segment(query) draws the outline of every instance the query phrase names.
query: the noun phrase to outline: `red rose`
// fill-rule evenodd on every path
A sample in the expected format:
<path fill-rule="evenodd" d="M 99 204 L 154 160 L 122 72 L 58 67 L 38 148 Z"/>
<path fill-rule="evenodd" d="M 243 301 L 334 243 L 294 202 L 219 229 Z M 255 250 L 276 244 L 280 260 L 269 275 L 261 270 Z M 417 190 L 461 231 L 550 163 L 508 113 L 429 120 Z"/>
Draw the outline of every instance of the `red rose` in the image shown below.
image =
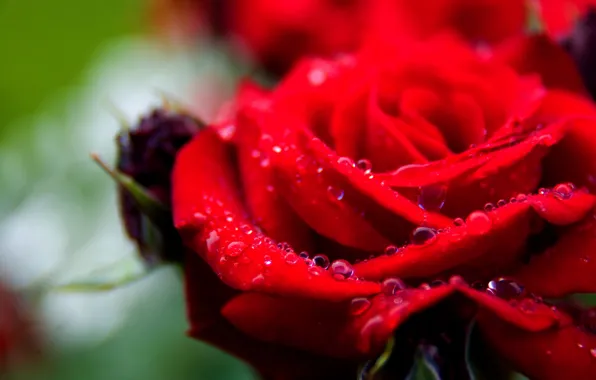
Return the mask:
<path fill-rule="evenodd" d="M 378 38 L 426 38 L 448 30 L 454 31 L 469 41 L 475 43 L 498 43 L 508 38 L 523 35 L 533 11 L 551 35 L 558 36 L 570 30 L 578 15 L 584 14 L 590 5 L 595 5 L 594 0 L 538 0 L 533 3 L 523 0 L 327 0 L 298 0 L 288 1 L 266 0 L 155 0 L 153 9 L 158 24 L 172 35 L 194 36 L 210 31 L 235 39 L 260 63 L 270 70 L 283 72 L 299 59 L 309 55 L 326 56 L 353 51 L 373 34 Z"/>
<path fill-rule="evenodd" d="M 530 377 L 542 379 L 586 378 L 596 370 L 596 313 L 590 310 L 570 312 L 540 298 L 552 300 L 573 293 L 596 292 L 596 220 L 593 215 L 596 166 L 596 106 L 581 94 L 541 85 L 543 66 L 528 62 L 521 75 L 503 62 L 514 61 L 512 55 L 479 56 L 455 39 L 443 38 L 425 45 L 382 46 L 332 60 L 313 59 L 302 61 L 271 91 L 247 83 L 239 90 L 234 109 L 224 121 L 204 129 L 178 153 L 172 175 L 172 204 L 174 223 L 188 249 L 184 265 L 191 335 L 242 357 L 270 378 L 352 378 L 356 365 L 379 354 L 395 330 L 396 346 L 406 350 L 401 362 L 408 363 L 410 345 L 418 339 L 434 342 L 452 327 L 445 322 L 474 317 L 486 343 L 517 370 Z M 551 62 L 564 78 L 574 68 L 555 60 Z"/>

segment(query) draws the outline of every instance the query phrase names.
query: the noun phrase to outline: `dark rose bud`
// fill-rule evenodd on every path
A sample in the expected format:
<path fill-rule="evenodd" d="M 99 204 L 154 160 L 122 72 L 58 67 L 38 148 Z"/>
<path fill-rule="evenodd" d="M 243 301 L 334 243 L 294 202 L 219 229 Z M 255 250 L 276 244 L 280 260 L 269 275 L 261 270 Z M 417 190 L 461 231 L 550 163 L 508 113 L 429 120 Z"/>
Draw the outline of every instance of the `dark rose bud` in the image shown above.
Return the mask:
<path fill-rule="evenodd" d="M 586 87 L 594 99 L 596 99 L 596 72 L 593 67 L 596 67 L 596 8 L 592 7 L 577 23 L 571 32 L 562 42 L 563 47 L 568 51 L 573 58 L 584 81 Z"/>
<path fill-rule="evenodd" d="M 170 205 L 170 173 L 172 169 L 176 153 L 200 129 L 200 124 L 191 116 L 163 109 L 157 109 L 140 120 L 137 126 L 121 133 L 117 136 L 118 156 L 117 169 L 122 173 L 127 175 L 140 185 L 156 200 L 168 209 Z M 161 260 L 174 261 L 178 260 L 181 254 L 181 241 L 169 217 L 164 220 L 156 220 L 148 215 L 146 210 L 142 209 L 128 190 L 120 185 L 120 203 L 124 221 L 127 232 L 132 239 L 136 241 L 140 254 L 150 264 Z"/>

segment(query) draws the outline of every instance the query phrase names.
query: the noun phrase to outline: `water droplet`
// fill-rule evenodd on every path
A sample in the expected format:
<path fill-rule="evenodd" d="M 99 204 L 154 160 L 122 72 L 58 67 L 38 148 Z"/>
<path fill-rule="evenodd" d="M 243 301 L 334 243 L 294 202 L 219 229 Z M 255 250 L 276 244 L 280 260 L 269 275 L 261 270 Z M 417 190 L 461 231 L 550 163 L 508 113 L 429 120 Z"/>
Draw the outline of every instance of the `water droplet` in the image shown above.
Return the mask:
<path fill-rule="evenodd" d="M 244 224 L 239 227 L 239 230 L 248 235 L 252 234 L 253 231 L 251 226 L 247 224 Z"/>
<path fill-rule="evenodd" d="M 428 211 L 436 211 L 440 210 L 443 206 L 445 202 L 447 191 L 447 186 L 440 184 L 433 184 L 435 185 L 430 185 L 419 188 L 418 204 L 421 209 Z"/>
<path fill-rule="evenodd" d="M 494 295 L 500 298 L 507 299 L 515 299 L 521 297 L 524 293 L 524 287 L 516 282 L 510 279 L 504 278 L 498 278 L 489 282 L 487 288 L 487 293 Z"/>
<path fill-rule="evenodd" d="M 319 68 L 315 68 L 311 70 L 310 70 L 308 74 L 308 79 L 309 83 L 314 86 L 318 86 L 322 84 L 326 79 L 327 75 L 324 70 L 323 70 Z"/>
<path fill-rule="evenodd" d="M 328 195 L 331 200 L 334 201 L 340 201 L 342 200 L 344 196 L 344 192 L 342 189 L 331 186 L 329 186 L 327 190 Z"/>
<path fill-rule="evenodd" d="M 441 286 L 446 284 L 445 281 L 439 280 L 435 280 L 430 283 L 430 287 L 433 288 Z"/>
<path fill-rule="evenodd" d="M 585 256 L 583 257 L 581 257 L 581 261 L 584 263 L 589 263 L 591 261 L 589 257 Z"/>
<path fill-rule="evenodd" d="M 407 288 L 407 285 L 401 279 L 397 278 L 388 278 L 383 281 L 382 286 L 382 293 L 388 296 L 392 296 L 395 295 L 398 291 L 403 290 Z"/>
<path fill-rule="evenodd" d="M 536 311 L 536 302 L 530 299 L 524 299 L 520 301 L 518 305 L 517 304 L 518 309 L 527 314 Z"/>
<path fill-rule="evenodd" d="M 298 262 L 299 258 L 295 253 L 291 252 L 289 253 L 287 253 L 284 258 L 287 264 L 294 264 Z"/>
<path fill-rule="evenodd" d="M 300 258 L 305 259 L 309 258 L 309 256 L 308 252 L 304 251 L 303 251 L 298 254 L 298 255 Z"/>
<path fill-rule="evenodd" d="M 411 239 L 411 243 L 414 245 L 421 245 L 428 244 L 432 242 L 436 239 L 437 234 L 435 230 L 429 227 L 418 227 L 413 231 Z"/>
<path fill-rule="evenodd" d="M 260 275 L 255 276 L 252 280 L 253 285 L 261 285 L 265 282 L 265 278 L 263 274 L 258 274 Z"/>
<path fill-rule="evenodd" d="M 261 154 L 259 150 L 255 149 L 254 148 L 251 152 L 251 157 L 255 158 L 255 159 L 260 157 Z"/>
<path fill-rule="evenodd" d="M 261 156 L 260 166 L 264 168 L 268 167 L 270 164 L 270 160 L 267 154 L 263 153 Z"/>
<path fill-rule="evenodd" d="M 453 224 L 458 227 L 465 225 L 465 221 L 461 218 L 456 218 L 453 220 Z"/>
<path fill-rule="evenodd" d="M 396 246 L 394 245 L 390 245 L 386 247 L 384 251 L 385 254 L 390 256 L 396 254 L 399 250 L 400 249 Z"/>
<path fill-rule="evenodd" d="M 327 256 L 323 254 L 319 254 L 319 255 L 314 256 L 312 260 L 313 260 L 314 265 L 318 266 L 324 269 L 327 269 L 329 266 L 330 262 Z"/>
<path fill-rule="evenodd" d="M 559 199 L 566 200 L 572 197 L 575 188 L 573 184 L 569 183 L 562 183 L 564 184 L 559 184 L 554 187 L 553 190 L 554 196 L 558 198 Z"/>
<path fill-rule="evenodd" d="M 484 211 L 486 212 L 490 212 L 495 210 L 495 205 L 491 203 L 486 203 L 484 206 Z"/>
<path fill-rule="evenodd" d="M 590 353 L 595 359 L 596 357 L 596 348 L 592 348 L 591 350 L 590 348 Z"/>
<path fill-rule="evenodd" d="M 481 211 L 473 211 L 466 219 L 466 223 L 468 232 L 474 235 L 479 235 L 487 233 L 490 229 L 492 225 L 492 221 L 490 217 L 485 212 Z"/>
<path fill-rule="evenodd" d="M 424 290 L 430 290 L 431 288 L 431 286 L 427 283 L 422 283 L 419 287 L 419 289 Z"/>
<path fill-rule="evenodd" d="M 543 195 L 547 195 L 550 191 L 549 189 L 543 188 L 539 188 L 538 193 L 538 194 Z"/>
<path fill-rule="evenodd" d="M 370 161 L 366 159 L 361 159 L 356 162 L 356 167 L 364 172 L 365 175 L 371 174 L 370 173 L 372 169 L 372 165 Z"/>
<path fill-rule="evenodd" d="M 348 157 L 340 157 L 337 162 L 340 164 L 347 166 L 355 167 L 355 165 L 353 161 Z"/>
<path fill-rule="evenodd" d="M 265 255 L 264 258 L 264 265 L 266 266 L 270 266 L 272 264 L 272 260 L 271 256 L 267 255 Z"/>
<path fill-rule="evenodd" d="M 239 256 L 245 251 L 247 247 L 245 243 L 238 241 L 234 242 L 232 242 L 228 244 L 226 253 L 224 254 L 229 258 L 234 258 Z"/>
<path fill-rule="evenodd" d="M 507 203 L 507 201 L 503 199 L 499 200 L 497 203 L 497 207 L 502 207 L 506 205 Z"/>
<path fill-rule="evenodd" d="M 276 146 L 273 146 L 272 150 L 276 153 L 281 153 L 282 150 L 280 146 L 274 145 Z"/>
<path fill-rule="evenodd" d="M 308 269 L 309 273 L 316 276 L 319 276 L 324 273 L 324 269 L 320 267 L 316 266 L 310 266 Z"/>
<path fill-rule="evenodd" d="M 466 286 L 468 285 L 466 281 L 462 277 L 458 275 L 454 275 L 449 278 L 449 283 L 453 285 L 459 285 Z"/>
<path fill-rule="evenodd" d="M 353 275 L 353 269 L 350 263 L 342 259 L 334 261 L 331 265 L 331 272 L 334 277 L 339 280 L 347 279 Z"/>
<path fill-rule="evenodd" d="M 368 299 L 360 297 L 352 299 L 350 306 L 350 314 L 351 314 L 355 316 L 361 315 L 367 311 L 371 306 L 371 302 Z"/>
<path fill-rule="evenodd" d="M 509 203 L 517 203 L 517 201 L 518 201 L 516 197 L 512 197 L 509 199 Z"/>
<path fill-rule="evenodd" d="M 525 202 L 527 199 L 527 195 L 523 194 L 521 194 L 521 193 L 517 195 L 516 198 L 518 202 Z"/>
<path fill-rule="evenodd" d="M 553 139 L 553 136 L 549 134 L 547 134 L 539 136 L 538 140 L 539 144 L 540 144 L 547 147 L 554 145 L 556 141 L 554 137 Z"/>

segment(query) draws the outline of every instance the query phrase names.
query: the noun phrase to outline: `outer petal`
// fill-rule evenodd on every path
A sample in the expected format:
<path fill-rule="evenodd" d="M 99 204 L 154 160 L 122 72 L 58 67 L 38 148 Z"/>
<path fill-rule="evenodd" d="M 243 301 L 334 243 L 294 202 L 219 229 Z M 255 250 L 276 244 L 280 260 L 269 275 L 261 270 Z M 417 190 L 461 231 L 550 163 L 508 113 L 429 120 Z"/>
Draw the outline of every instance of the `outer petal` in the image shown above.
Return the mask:
<path fill-rule="evenodd" d="M 354 266 L 356 275 L 371 280 L 380 280 L 387 277 L 397 276 L 403 278 L 422 279 L 432 278 L 447 273 L 460 273 L 471 279 L 482 279 L 506 271 L 519 264 L 526 251 L 526 240 L 531 232 L 532 222 L 536 215 L 552 223 L 569 224 L 579 221 L 594 207 L 595 198 L 588 194 L 582 193 L 567 199 L 560 199 L 551 193 L 529 197 L 527 202 L 508 204 L 489 213 L 475 212 L 469 215 L 465 225 L 451 228 L 443 233 L 439 233 L 434 239 L 421 246 L 413 245 L 406 246 L 400 253 L 390 256 L 380 256 Z"/>
<path fill-rule="evenodd" d="M 223 318 L 220 312 L 221 307 L 233 295 L 238 293 L 224 284 L 194 252 L 187 252 L 185 266 L 185 284 L 187 303 L 187 311 L 190 327 L 188 334 L 193 337 L 207 342 L 246 361 L 257 369 L 265 379 L 293 380 L 306 379 L 327 379 L 333 375 L 348 376 L 354 373 L 355 369 L 353 364 L 327 357 L 322 357 L 309 353 L 266 343 L 252 338 L 239 331 Z"/>
<path fill-rule="evenodd" d="M 591 213 L 578 225 L 571 226 L 559 239 L 555 245 L 542 254 L 534 256 L 528 264 L 520 268 L 513 276 L 526 286 L 531 291 L 544 297 L 554 298 L 574 293 L 596 293 L 596 221 Z"/>
<path fill-rule="evenodd" d="M 241 112 L 236 119 L 236 135 L 238 160 L 244 188 L 244 199 L 252 217 L 264 231 L 267 235 L 278 241 L 287 241 L 297 250 L 312 250 L 311 229 L 294 212 L 286 201 L 275 191 L 273 173 L 267 162 L 268 158 L 260 149 L 261 131 L 258 124 L 258 118 L 254 115 L 246 114 L 250 112 Z"/>
<path fill-rule="evenodd" d="M 173 203 L 174 222 L 188 246 L 203 257 L 226 284 L 234 288 L 245 290 L 260 290 L 265 292 L 290 296 L 335 300 L 376 293 L 380 290 L 378 284 L 359 281 L 336 281 L 330 273 L 310 270 L 304 261 L 296 259 L 295 255 L 288 259 L 288 253 L 279 248 L 245 219 L 245 213 L 239 203 L 232 172 L 226 154 L 226 147 L 217 136 L 214 130 L 206 129 L 180 151 L 173 172 Z"/>
<path fill-rule="evenodd" d="M 587 94 L 581 77 L 570 55 L 567 54 L 564 49 L 548 37 L 544 35 L 521 35 L 506 42 L 495 50 L 494 59 L 501 62 L 511 65 L 518 73 L 523 74 L 539 73 L 546 88 L 568 90 L 583 95 Z"/>
<path fill-rule="evenodd" d="M 522 330 L 500 320 L 489 313 L 482 313 L 478 318 L 478 325 L 485 339 L 495 350 L 501 356 L 511 363 L 516 370 L 533 379 L 547 380 L 570 379 L 592 379 L 596 371 L 596 335 L 583 331 L 572 325 L 566 325 L 559 329 L 554 329 L 531 333 Z"/>
<path fill-rule="evenodd" d="M 439 324 L 445 316 L 429 309 L 450 303 L 454 308 L 449 310 L 457 316 L 457 310 L 466 305 L 476 305 L 489 311 L 505 322 L 527 331 L 540 331 L 555 326 L 561 316 L 543 304 L 531 303 L 535 310 L 529 314 L 506 301 L 460 285 L 446 285 L 429 290 L 415 289 L 400 291 L 393 296 L 379 295 L 369 300 L 360 299 L 352 302 L 363 304 L 364 308 L 354 309 L 354 304 L 313 303 L 312 301 L 301 301 L 253 293 L 240 295 L 228 303 L 221 312 L 235 326 L 249 335 L 261 340 L 286 346 L 295 347 L 323 354 L 349 358 L 373 356 L 381 351 L 394 330 L 416 316 L 428 310 L 432 323 Z M 465 319 L 470 315 L 462 315 Z"/>

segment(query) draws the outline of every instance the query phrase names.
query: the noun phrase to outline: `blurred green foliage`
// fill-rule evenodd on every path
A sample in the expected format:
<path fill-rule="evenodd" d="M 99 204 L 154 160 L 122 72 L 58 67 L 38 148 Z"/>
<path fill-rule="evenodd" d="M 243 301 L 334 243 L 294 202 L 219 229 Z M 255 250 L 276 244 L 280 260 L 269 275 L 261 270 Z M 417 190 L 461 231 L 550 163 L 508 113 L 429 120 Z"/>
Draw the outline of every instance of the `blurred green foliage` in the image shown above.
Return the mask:
<path fill-rule="evenodd" d="M 0 51 L 3 57 L 0 61 L 0 126 L 18 118 L 35 113 L 41 103 L 55 96 L 67 86 L 75 85 L 82 72 L 100 47 L 111 39 L 126 34 L 140 32 L 144 27 L 143 8 L 147 2 L 140 0 L 92 0 L 88 1 L 66 0 L 0 0 Z M 4 134 L 15 132 L 0 128 L 0 139 Z"/>

